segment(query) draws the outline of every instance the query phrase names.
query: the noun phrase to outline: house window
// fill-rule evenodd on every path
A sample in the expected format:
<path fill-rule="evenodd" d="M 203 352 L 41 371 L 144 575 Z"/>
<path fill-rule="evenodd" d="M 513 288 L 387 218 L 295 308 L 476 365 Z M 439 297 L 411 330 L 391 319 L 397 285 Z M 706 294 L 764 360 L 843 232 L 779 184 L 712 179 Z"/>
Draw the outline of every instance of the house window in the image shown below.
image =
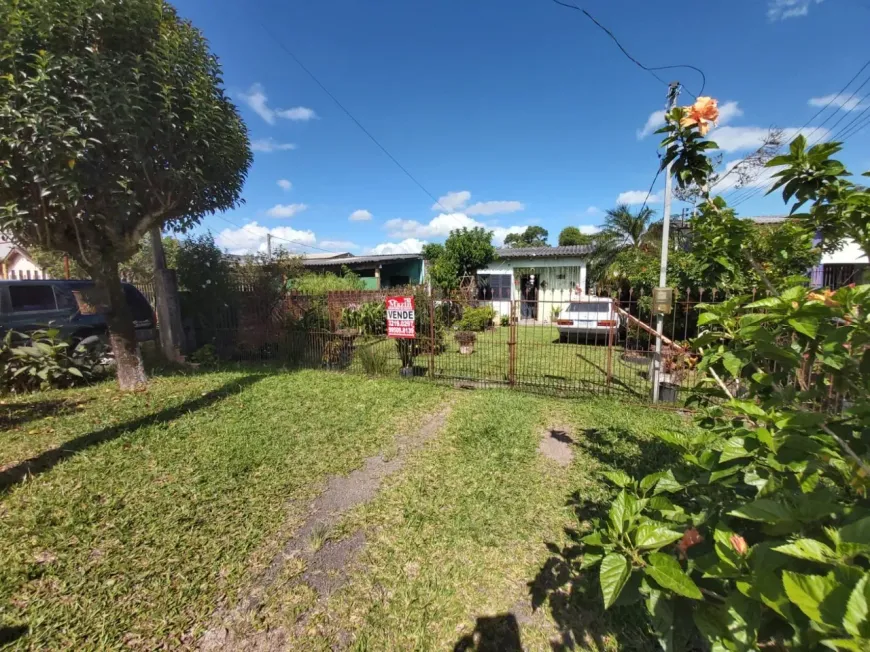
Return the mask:
<path fill-rule="evenodd" d="M 9 278 L 13 280 L 17 279 L 16 278 L 16 270 L 9 270 Z"/>
<path fill-rule="evenodd" d="M 56 303 L 53 289 L 51 285 L 10 285 L 9 290 L 12 308 L 14 312 L 40 311 L 49 310 L 56 310 Z"/>
<path fill-rule="evenodd" d="M 485 274 L 478 276 L 478 300 L 493 301 L 507 301 L 511 299 L 512 275 L 506 274 Z"/>

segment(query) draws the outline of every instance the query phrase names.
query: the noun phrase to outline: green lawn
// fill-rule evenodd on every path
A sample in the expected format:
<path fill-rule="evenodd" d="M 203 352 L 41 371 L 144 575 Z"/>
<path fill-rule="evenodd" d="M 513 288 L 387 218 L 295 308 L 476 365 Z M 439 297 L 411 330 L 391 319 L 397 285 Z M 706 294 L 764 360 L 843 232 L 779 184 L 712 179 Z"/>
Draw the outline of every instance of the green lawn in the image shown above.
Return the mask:
<path fill-rule="evenodd" d="M 650 395 L 651 385 L 647 376 L 647 366 L 627 363 L 622 358 L 625 349 L 617 342 L 610 352 L 605 338 L 594 339 L 581 336 L 579 341 L 560 342 L 557 328 L 549 325 L 517 326 L 517 339 L 515 369 L 515 383 L 521 386 L 545 388 L 568 394 L 602 394 L 606 392 L 645 401 Z M 451 332 L 445 338 L 446 350 L 435 356 L 434 371 L 436 379 L 463 380 L 496 385 L 509 384 L 509 327 L 499 327 L 478 334 L 473 354 L 463 356 Z M 383 340 L 374 344 L 366 343 L 358 346 L 375 346 L 388 358 L 387 368 L 389 374 L 397 374 L 401 365 L 392 340 Z M 420 374 L 429 374 L 429 357 L 424 344 L 424 353 L 414 360 Z M 351 371 L 364 372 L 363 366 L 356 354 L 350 366 Z"/>
<path fill-rule="evenodd" d="M 192 648 L 222 601 L 232 604 L 305 517 L 306 508 L 331 474 L 346 474 L 380 451 L 391 456 L 396 435 L 449 401 L 454 406 L 442 430 L 388 479 L 373 499 L 349 512 L 334 530 L 317 536 L 339 541 L 364 531 L 365 544 L 348 570 L 347 583 L 324 601 L 300 580 L 305 569 L 290 563 L 267 597 L 253 630 L 287 629 L 287 649 L 329 649 L 333 644 L 371 650 L 448 649 L 465 637 L 513 613 L 519 620 L 519 634 L 530 649 L 548 650 L 558 622 L 587 645 L 570 614 L 584 614 L 593 624 L 587 628 L 609 648 L 647 646 L 649 639 L 629 611 L 601 617 L 594 598 L 563 612 L 529 612 L 529 587 L 552 554 L 546 543 L 564 544 L 564 527 L 574 525 L 572 493 L 590 502 L 606 501 L 610 494 L 597 472 L 606 466 L 641 473 L 672 462 L 654 440 L 655 430 L 690 428 L 682 416 L 603 399 L 579 401 L 536 397 L 508 391 L 460 392 L 431 384 L 312 371 L 268 374 L 242 370 L 156 378 L 146 394 L 124 395 L 109 384 L 0 402 L 0 629 L 14 649 Z M 576 440 L 573 463 L 563 468 L 538 453 L 540 435 L 547 427 L 567 430 Z M 307 612 L 305 629 L 296 628 L 296 617 Z"/>

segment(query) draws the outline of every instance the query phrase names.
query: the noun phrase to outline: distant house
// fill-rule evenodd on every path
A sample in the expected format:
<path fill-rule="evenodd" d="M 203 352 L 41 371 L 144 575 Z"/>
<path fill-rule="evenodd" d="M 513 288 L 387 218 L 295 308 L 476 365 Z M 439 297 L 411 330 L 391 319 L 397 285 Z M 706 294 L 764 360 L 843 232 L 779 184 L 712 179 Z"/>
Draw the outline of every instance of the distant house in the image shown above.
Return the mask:
<path fill-rule="evenodd" d="M 867 257 L 857 243 L 848 238 L 837 251 L 823 254 L 819 265 L 809 270 L 812 286 L 836 289 L 848 284 L 861 282 L 865 272 L 870 268 Z M 759 216 L 746 218 L 762 226 L 780 224 L 791 218 L 785 214 L 778 216 Z"/>
<path fill-rule="evenodd" d="M 420 253 L 406 253 L 385 255 L 355 256 L 348 254 L 321 254 L 305 255 L 301 261 L 305 268 L 315 272 L 341 274 L 345 267 L 361 277 L 366 289 L 380 289 L 410 285 L 417 285 L 423 283 L 425 272 L 425 263 Z"/>
<path fill-rule="evenodd" d="M 4 241 L 0 241 L 0 275 L 3 279 L 14 280 L 40 279 L 45 278 L 45 273 L 29 255 L 26 250 L 13 243 Z"/>
<path fill-rule="evenodd" d="M 485 268 L 478 271 L 477 282 L 477 300 L 489 302 L 499 315 L 510 315 L 512 301 L 521 301 L 518 311 L 520 317 L 541 322 L 550 320 L 552 308 L 564 310 L 568 304 L 586 294 L 587 259 L 591 249 L 588 245 L 523 248 L 503 248 L 497 250 L 497 259 Z"/>

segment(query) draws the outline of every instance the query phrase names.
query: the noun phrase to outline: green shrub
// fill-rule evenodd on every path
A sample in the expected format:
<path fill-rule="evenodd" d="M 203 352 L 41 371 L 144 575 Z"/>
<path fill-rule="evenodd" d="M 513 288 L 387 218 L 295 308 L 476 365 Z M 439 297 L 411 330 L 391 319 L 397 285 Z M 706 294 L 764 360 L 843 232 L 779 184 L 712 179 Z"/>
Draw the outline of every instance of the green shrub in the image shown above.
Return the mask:
<path fill-rule="evenodd" d="M 65 388 L 88 383 L 100 375 L 101 360 L 106 353 L 99 347 L 90 348 L 84 345 L 73 347 L 71 343 L 59 337 L 59 331 L 55 329 L 34 331 L 29 336 L 9 330 L 0 344 L 0 393 L 15 393 L 56 388 Z"/>
<path fill-rule="evenodd" d="M 205 344 L 192 353 L 189 357 L 189 361 L 202 366 L 211 367 L 217 365 L 218 359 L 215 346 L 212 344 Z"/>
<path fill-rule="evenodd" d="M 370 376 L 383 375 L 387 374 L 389 367 L 389 359 L 388 350 L 381 339 L 368 342 L 364 342 L 357 347 L 356 352 L 356 358 L 360 363 L 365 373 Z"/>
<path fill-rule="evenodd" d="M 466 308 L 461 318 L 455 325 L 458 330 L 469 331 L 483 331 L 491 327 L 496 314 L 494 308 L 487 306 L 472 308 Z"/>
<path fill-rule="evenodd" d="M 506 327 L 510 325 L 510 317 L 507 315 L 502 315 L 500 318 L 500 324 L 502 327 Z"/>
<path fill-rule="evenodd" d="M 342 310 L 340 322 L 342 328 L 356 329 L 361 336 L 369 336 L 384 333 L 386 321 L 386 311 L 384 302 L 369 302 L 356 307 L 350 306 Z"/>
<path fill-rule="evenodd" d="M 365 289 L 365 283 L 361 278 L 349 269 L 344 268 L 341 275 L 337 275 L 331 272 L 324 273 L 306 272 L 290 281 L 291 289 L 301 292 L 318 294 L 333 291 L 340 291 L 361 290 Z"/>

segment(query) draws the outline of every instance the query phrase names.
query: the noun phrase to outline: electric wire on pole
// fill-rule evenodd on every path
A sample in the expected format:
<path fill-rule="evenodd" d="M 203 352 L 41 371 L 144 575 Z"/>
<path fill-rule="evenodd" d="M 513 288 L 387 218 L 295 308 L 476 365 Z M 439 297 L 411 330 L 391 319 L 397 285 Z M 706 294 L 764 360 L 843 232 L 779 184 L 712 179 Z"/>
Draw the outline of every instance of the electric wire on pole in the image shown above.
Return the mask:
<path fill-rule="evenodd" d="M 669 236 L 672 184 L 672 162 L 669 162 L 665 169 L 665 188 L 662 227 L 661 260 L 660 265 L 659 288 L 665 288 L 667 281 L 667 271 L 669 248 Z M 657 312 L 656 339 L 653 374 L 653 403 L 659 403 L 662 363 L 662 338 L 664 331 L 664 313 Z M 666 110 L 669 114 L 675 106 L 681 88 L 679 82 L 672 82 L 669 87 Z"/>

